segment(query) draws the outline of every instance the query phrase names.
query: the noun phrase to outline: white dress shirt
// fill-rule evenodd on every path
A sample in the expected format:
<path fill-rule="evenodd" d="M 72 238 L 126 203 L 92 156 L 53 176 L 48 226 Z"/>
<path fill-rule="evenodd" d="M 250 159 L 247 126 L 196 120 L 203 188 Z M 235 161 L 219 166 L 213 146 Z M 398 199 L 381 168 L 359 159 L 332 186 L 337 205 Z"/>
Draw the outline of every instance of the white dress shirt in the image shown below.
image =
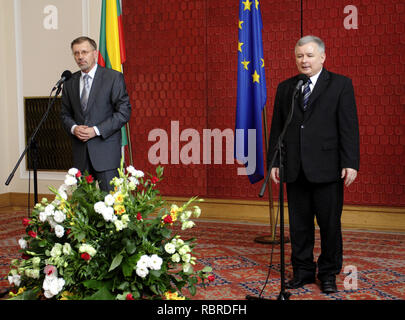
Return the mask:
<path fill-rule="evenodd" d="M 90 93 L 93 81 L 97 68 L 98 65 L 96 63 L 95 66 L 87 73 L 81 71 L 80 84 L 80 97 L 84 86 L 84 80 L 83 76 L 87 74 L 89 76 L 88 83 L 89 87 L 89 91 Z M 101 135 L 97 127 L 95 126 L 93 126 L 94 129 L 97 136 Z M 71 133 L 74 134 L 74 128 L 78 125 L 74 124 L 71 129 Z"/>

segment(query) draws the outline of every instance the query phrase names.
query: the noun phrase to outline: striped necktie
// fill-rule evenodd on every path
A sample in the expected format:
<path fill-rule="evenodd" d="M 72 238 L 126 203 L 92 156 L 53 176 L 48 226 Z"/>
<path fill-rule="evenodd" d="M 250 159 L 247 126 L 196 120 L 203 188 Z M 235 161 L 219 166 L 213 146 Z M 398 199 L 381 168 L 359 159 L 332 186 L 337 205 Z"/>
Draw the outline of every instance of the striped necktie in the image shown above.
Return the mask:
<path fill-rule="evenodd" d="M 310 79 L 308 79 L 308 80 L 304 86 L 303 95 L 303 107 L 305 111 L 307 107 L 310 94 L 311 94 L 310 85 L 312 83 Z"/>
<path fill-rule="evenodd" d="M 80 99 L 83 112 L 84 111 L 86 110 L 89 96 L 89 80 L 90 76 L 86 74 L 86 75 L 83 76 L 84 84 L 82 91 L 81 97 Z"/>

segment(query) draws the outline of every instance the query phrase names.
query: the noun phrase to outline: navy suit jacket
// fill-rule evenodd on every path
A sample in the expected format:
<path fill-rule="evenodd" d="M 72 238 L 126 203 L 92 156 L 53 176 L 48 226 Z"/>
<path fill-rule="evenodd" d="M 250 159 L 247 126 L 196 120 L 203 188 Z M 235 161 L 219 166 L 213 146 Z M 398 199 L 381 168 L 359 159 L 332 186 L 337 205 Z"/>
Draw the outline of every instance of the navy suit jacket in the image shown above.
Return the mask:
<path fill-rule="evenodd" d="M 104 68 L 98 65 L 93 81 L 89 95 L 87 109 L 83 112 L 80 102 L 80 82 L 81 72 L 79 71 L 73 74 L 71 78 L 64 85 L 62 95 L 61 120 L 65 129 L 72 137 L 73 165 L 79 169 L 84 167 L 86 159 L 86 152 L 88 151 L 92 165 L 96 171 L 104 171 L 118 168 L 120 166 L 121 152 L 121 128 L 129 121 L 131 112 L 131 107 L 126 88 L 123 74 L 114 70 Z M 85 142 L 83 142 L 71 134 L 71 129 L 74 124 L 80 125 L 97 126 L 100 132 L 100 136 L 97 136 Z"/>
<path fill-rule="evenodd" d="M 350 78 L 327 71 L 324 67 L 310 96 L 307 109 L 303 110 L 301 93 L 295 100 L 295 105 L 292 120 L 286 132 L 284 140 L 285 152 L 285 182 L 295 182 L 302 167 L 308 181 L 316 183 L 326 183 L 340 180 L 342 168 L 348 168 L 359 169 L 359 135 L 358 120 L 353 86 Z M 291 107 L 291 102 L 294 89 L 298 81 L 298 75 L 279 83 L 275 99 L 269 142 L 269 162 L 274 154 L 277 142 Z M 277 161 L 272 167 L 280 166 Z"/>

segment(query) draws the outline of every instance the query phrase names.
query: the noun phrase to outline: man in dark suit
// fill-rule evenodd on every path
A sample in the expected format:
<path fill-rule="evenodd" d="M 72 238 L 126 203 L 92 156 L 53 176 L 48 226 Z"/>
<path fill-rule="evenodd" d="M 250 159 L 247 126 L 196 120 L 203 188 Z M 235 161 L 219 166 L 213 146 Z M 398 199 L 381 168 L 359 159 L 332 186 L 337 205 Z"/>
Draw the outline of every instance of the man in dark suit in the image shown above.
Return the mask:
<path fill-rule="evenodd" d="M 62 95 L 61 119 L 64 127 L 72 137 L 73 165 L 84 173 L 85 169 L 98 180 L 100 188 L 105 191 L 113 189 L 109 183 L 113 177 L 118 176 L 117 169 L 120 165 L 121 153 L 121 128 L 130 120 L 131 107 L 124 80 L 123 74 L 111 69 L 107 69 L 97 65 L 98 52 L 95 41 L 87 37 L 79 37 L 70 44 L 74 58 L 80 70 L 72 75 L 71 79 L 65 82 Z"/>
<path fill-rule="evenodd" d="M 305 36 L 298 41 L 295 48 L 295 55 L 297 67 L 300 74 L 280 83 L 276 94 L 269 143 L 269 160 L 273 157 L 279 137 L 291 108 L 292 99 L 298 80 L 303 77 L 306 81 L 296 94 L 293 116 L 284 138 L 284 146 L 285 150 L 283 175 L 287 188 L 290 234 L 292 254 L 293 278 L 286 284 L 286 288 L 293 289 L 315 282 L 316 268 L 319 267 L 317 276 L 321 283 L 321 288 L 324 293 L 337 292 L 336 275 L 341 271 L 343 253 L 342 249 L 341 218 L 343 203 L 343 184 L 348 186 L 355 180 L 359 166 L 359 133 L 356 106 L 352 81 L 348 78 L 328 71 L 322 67 L 326 58 L 324 42 L 316 36 Z M 321 253 L 316 264 L 313 257 L 314 239 L 314 216 L 320 228 L 321 242 Z M 271 178 L 275 183 L 279 183 L 279 163 L 276 162 L 271 170 Z"/>

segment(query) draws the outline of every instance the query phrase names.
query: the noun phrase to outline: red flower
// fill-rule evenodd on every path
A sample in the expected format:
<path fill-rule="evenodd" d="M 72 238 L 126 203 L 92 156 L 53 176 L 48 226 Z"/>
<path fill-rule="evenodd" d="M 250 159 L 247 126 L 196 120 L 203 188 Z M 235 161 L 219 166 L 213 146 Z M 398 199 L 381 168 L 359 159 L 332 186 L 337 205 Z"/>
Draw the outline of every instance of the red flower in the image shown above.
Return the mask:
<path fill-rule="evenodd" d="M 173 220 L 171 215 L 168 215 L 163 219 L 164 223 L 169 224 L 173 223 Z"/>
<path fill-rule="evenodd" d="M 67 229 L 66 231 L 66 235 L 69 235 L 71 233 L 71 229 Z"/>
<path fill-rule="evenodd" d="M 86 261 L 90 260 L 91 258 L 91 256 L 86 252 L 85 252 L 81 254 L 81 258 Z"/>
<path fill-rule="evenodd" d="M 133 293 L 128 293 L 126 297 L 126 300 L 135 300 L 132 294 Z"/>
<path fill-rule="evenodd" d="M 31 258 L 31 256 L 25 253 L 24 252 L 21 256 L 22 259 L 27 260 Z"/>
<path fill-rule="evenodd" d="M 208 278 L 208 281 L 213 282 L 215 280 L 215 276 L 213 275 L 209 275 L 211 276 L 208 276 L 207 280 Z"/>
<path fill-rule="evenodd" d="M 137 218 L 138 222 L 140 220 L 142 220 L 142 216 L 140 212 L 138 212 L 137 214 Z"/>
<path fill-rule="evenodd" d="M 154 178 L 153 176 L 151 180 L 152 184 L 156 184 L 159 180 L 159 178 L 158 178 L 154 176 Z"/>
<path fill-rule="evenodd" d="M 93 179 L 92 175 L 89 175 L 85 177 L 85 178 L 88 184 L 89 183 L 90 184 L 94 182 L 94 177 Z"/>
<path fill-rule="evenodd" d="M 25 227 L 29 225 L 30 221 L 31 220 L 27 218 L 23 218 L 22 221 L 22 223 Z"/>
<path fill-rule="evenodd" d="M 37 233 L 31 230 L 29 232 L 28 230 L 28 235 L 34 238 L 38 237 L 37 236 Z"/>
<path fill-rule="evenodd" d="M 75 178 L 80 178 L 82 175 L 81 171 L 79 169 L 78 171 L 75 176 L 77 177 Z"/>

